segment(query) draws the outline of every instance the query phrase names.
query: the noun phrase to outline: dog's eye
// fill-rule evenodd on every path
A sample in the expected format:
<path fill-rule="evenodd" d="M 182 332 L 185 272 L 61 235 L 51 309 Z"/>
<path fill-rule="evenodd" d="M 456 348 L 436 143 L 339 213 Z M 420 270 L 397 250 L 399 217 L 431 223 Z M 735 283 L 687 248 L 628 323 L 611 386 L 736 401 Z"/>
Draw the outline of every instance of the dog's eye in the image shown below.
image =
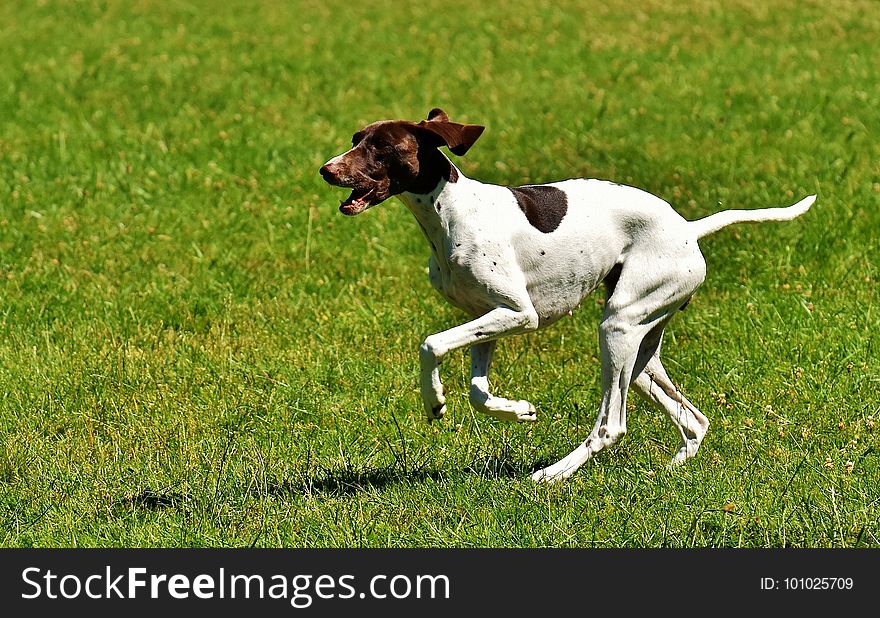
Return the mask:
<path fill-rule="evenodd" d="M 387 136 L 382 134 L 377 134 L 372 137 L 370 141 L 370 145 L 379 151 L 386 151 L 390 150 L 395 146 L 395 142 Z"/>

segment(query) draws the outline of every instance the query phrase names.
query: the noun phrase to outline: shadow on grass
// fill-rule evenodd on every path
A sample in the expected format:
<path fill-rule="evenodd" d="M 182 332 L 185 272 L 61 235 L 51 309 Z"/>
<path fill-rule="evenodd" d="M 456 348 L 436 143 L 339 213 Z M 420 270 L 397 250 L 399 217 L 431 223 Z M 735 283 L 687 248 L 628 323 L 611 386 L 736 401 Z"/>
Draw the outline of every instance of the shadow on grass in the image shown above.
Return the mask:
<path fill-rule="evenodd" d="M 140 509 L 152 511 L 159 511 L 166 508 L 178 508 L 191 501 L 191 497 L 183 493 L 172 491 L 147 489 L 136 495 L 128 496 L 121 500 L 117 501 L 114 506 L 115 510 L 123 510 Z"/>
<path fill-rule="evenodd" d="M 528 478 L 532 473 L 552 463 L 549 459 L 543 458 L 527 465 L 526 462 L 513 460 L 504 456 L 494 456 L 483 460 L 475 461 L 470 465 L 464 468 L 463 472 L 468 475 L 476 475 L 483 479 L 513 479 Z"/>
<path fill-rule="evenodd" d="M 426 481 L 444 482 L 452 478 L 458 482 L 475 476 L 483 480 L 527 478 L 535 470 L 548 465 L 549 461 L 540 461 L 529 464 L 503 457 L 490 457 L 477 460 L 463 467 L 446 469 L 433 467 L 406 469 L 394 464 L 388 466 L 360 468 L 344 467 L 336 469 L 324 468 L 308 473 L 300 473 L 299 478 L 277 481 L 268 485 L 269 494 L 279 496 L 301 495 L 323 497 L 343 497 L 405 485 L 420 484 Z"/>
<path fill-rule="evenodd" d="M 445 471 L 432 469 L 404 470 L 397 466 L 391 465 L 382 467 L 355 468 L 347 467 L 336 469 L 323 468 L 311 473 L 300 473 L 296 479 L 289 479 L 268 484 L 269 494 L 280 496 L 299 495 L 333 497 L 351 496 L 375 490 L 381 490 L 392 486 L 423 482 L 427 480 L 442 482 L 446 476 Z"/>
<path fill-rule="evenodd" d="M 456 483 L 475 477 L 481 480 L 524 479 L 536 470 L 549 464 L 550 460 L 541 460 L 528 464 L 502 455 L 476 459 L 466 466 L 448 469 L 424 466 L 416 468 L 405 468 L 396 463 L 378 467 L 367 466 L 360 468 L 349 466 L 337 468 L 320 467 L 314 471 L 294 473 L 294 478 L 280 479 L 271 479 L 258 493 L 277 497 L 308 496 L 321 498 L 350 497 L 374 491 L 380 491 L 397 486 L 420 484 L 430 481 L 443 483 L 453 478 Z M 189 494 L 176 491 L 146 489 L 136 495 L 127 496 L 114 505 L 117 510 L 140 510 L 155 511 L 186 508 L 194 499 Z"/>

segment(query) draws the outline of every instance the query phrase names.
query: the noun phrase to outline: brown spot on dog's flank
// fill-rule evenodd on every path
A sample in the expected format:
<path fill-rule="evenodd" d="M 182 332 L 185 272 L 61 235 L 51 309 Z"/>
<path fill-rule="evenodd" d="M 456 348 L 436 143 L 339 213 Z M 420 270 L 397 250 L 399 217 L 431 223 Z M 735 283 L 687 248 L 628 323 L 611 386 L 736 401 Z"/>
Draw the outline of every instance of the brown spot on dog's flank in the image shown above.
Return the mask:
<path fill-rule="evenodd" d="M 544 233 L 549 233 L 557 229 L 567 212 L 567 198 L 565 192 L 555 187 L 544 185 L 532 185 L 530 186 L 514 187 L 510 188 L 519 206 L 532 226 Z"/>

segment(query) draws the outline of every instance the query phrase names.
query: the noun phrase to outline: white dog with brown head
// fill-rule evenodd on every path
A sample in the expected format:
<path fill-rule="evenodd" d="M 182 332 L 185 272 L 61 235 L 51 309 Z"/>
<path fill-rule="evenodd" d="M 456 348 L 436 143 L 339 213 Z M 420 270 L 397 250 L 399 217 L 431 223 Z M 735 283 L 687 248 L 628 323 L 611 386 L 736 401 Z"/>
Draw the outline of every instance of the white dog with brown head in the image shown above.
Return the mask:
<path fill-rule="evenodd" d="M 659 360 L 662 332 L 674 315 L 687 304 L 707 273 L 697 240 L 734 222 L 787 221 L 806 212 L 816 198 L 812 195 L 789 207 L 745 211 L 727 210 L 696 221 L 685 221 L 667 202 L 643 190 L 598 179 L 572 179 L 540 185 L 505 187 L 469 179 L 438 149 L 444 146 L 457 155 L 464 155 L 483 132 L 483 126 L 453 123 L 443 111 L 435 108 L 421 123 L 397 120 L 374 122 L 353 135 L 352 149 L 329 160 L 319 171 L 329 184 L 353 190 L 340 206 L 341 213 L 352 216 L 397 195 L 416 218 L 430 246 L 429 281 L 446 300 L 473 316 L 469 322 L 427 337 L 420 348 L 421 394 L 428 420 L 439 419 L 445 414 L 445 395 L 439 372 L 440 361 L 452 350 L 470 346 L 472 361 L 470 400 L 476 410 L 504 420 L 536 421 L 535 409 L 528 401 L 504 399 L 489 392 L 488 370 L 498 338 L 540 329 L 571 313 L 603 281 L 607 297 L 599 330 L 602 394 L 595 426 L 585 441 L 558 462 L 534 473 L 532 479 L 551 482 L 566 478 L 597 452 L 621 438 L 626 433 L 626 399 L 630 387 L 669 416 L 680 434 L 681 443 L 672 461 L 677 464 L 696 454 L 710 421 L 678 391 Z"/>

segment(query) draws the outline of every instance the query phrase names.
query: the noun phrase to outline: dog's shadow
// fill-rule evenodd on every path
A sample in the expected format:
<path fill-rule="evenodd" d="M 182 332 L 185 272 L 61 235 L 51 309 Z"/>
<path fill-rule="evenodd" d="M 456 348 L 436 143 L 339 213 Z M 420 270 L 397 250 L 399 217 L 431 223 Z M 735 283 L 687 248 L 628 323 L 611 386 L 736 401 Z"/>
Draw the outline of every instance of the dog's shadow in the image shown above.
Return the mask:
<path fill-rule="evenodd" d="M 485 480 L 517 479 L 528 478 L 531 473 L 549 464 L 549 460 L 529 463 L 494 456 L 479 459 L 457 469 L 442 469 L 425 467 L 406 469 L 395 463 L 385 466 L 356 469 L 348 467 L 320 469 L 268 484 L 269 493 L 277 496 L 348 497 L 403 485 L 420 484 L 430 481 L 441 483 L 451 479 L 466 476 L 475 476 Z"/>
<path fill-rule="evenodd" d="M 295 472 L 285 478 L 269 479 L 259 490 L 251 489 L 262 496 L 269 495 L 281 498 L 306 497 L 321 499 L 352 497 L 399 486 L 422 484 L 429 481 L 439 483 L 450 481 L 459 483 L 462 478 L 475 477 L 485 480 L 513 480 L 527 478 L 533 472 L 549 464 L 550 460 L 539 460 L 529 464 L 501 455 L 475 459 L 469 464 L 458 468 L 406 467 L 396 463 L 375 467 L 354 468 L 349 466 Z M 189 493 L 164 488 L 158 490 L 146 489 L 139 493 L 119 500 L 114 504 L 114 508 L 156 511 L 167 509 L 185 509 L 194 499 Z"/>

